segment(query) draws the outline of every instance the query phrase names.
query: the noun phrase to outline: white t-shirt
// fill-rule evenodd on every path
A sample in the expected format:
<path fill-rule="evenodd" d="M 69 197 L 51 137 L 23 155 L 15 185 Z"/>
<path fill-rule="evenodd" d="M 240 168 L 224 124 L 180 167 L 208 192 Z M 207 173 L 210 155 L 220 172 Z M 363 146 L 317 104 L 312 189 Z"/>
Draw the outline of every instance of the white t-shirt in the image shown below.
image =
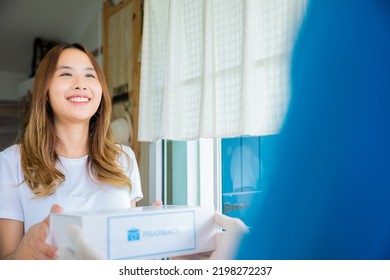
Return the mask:
<path fill-rule="evenodd" d="M 120 188 L 105 184 L 95 182 L 89 177 L 86 166 L 88 156 L 76 159 L 71 159 L 60 157 L 60 161 L 57 166 L 65 176 L 65 181 L 59 185 L 54 194 L 44 198 L 36 198 L 26 183 L 20 184 L 24 179 L 20 161 L 20 151 L 18 145 L 14 145 L 0 153 L 0 218 L 12 219 L 24 222 L 25 232 L 33 225 L 41 221 L 48 216 L 50 209 L 53 204 L 57 204 L 63 207 L 65 211 L 75 211 L 106 210 L 130 207 L 130 201 L 133 200 L 137 201 L 143 198 L 140 181 L 140 177 L 138 168 L 134 153 L 129 146 L 122 146 L 124 151 L 129 155 L 131 162 L 129 163 L 126 156 L 122 154 L 119 161 L 125 172 L 130 178 L 132 186 L 132 191 L 127 187 Z"/>

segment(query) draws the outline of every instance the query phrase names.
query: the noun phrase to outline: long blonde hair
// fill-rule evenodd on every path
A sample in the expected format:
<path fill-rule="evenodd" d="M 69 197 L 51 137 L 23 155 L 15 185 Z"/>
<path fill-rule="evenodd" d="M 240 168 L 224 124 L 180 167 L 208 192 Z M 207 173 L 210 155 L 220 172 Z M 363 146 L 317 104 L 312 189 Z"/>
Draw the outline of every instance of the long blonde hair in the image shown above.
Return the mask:
<path fill-rule="evenodd" d="M 59 57 L 63 50 L 70 48 L 76 48 L 87 54 L 96 72 L 102 87 L 102 99 L 97 111 L 90 120 L 88 139 L 89 143 L 87 172 L 91 172 L 92 178 L 97 181 L 107 183 L 119 187 L 127 187 L 131 188 L 130 180 L 118 163 L 118 158 L 123 152 L 122 148 L 114 143 L 110 127 L 111 113 L 112 106 L 108 87 L 102 71 L 93 55 L 85 48 L 78 44 L 69 44 L 61 43 L 52 48 L 45 56 L 38 67 L 35 78 L 35 82 L 31 102 L 31 106 L 29 115 L 24 132 L 21 138 L 21 163 L 24 174 L 24 181 L 37 197 L 45 197 L 53 194 L 58 186 L 66 179 L 64 175 L 56 166 L 58 158 L 55 148 L 59 140 L 56 135 L 52 110 L 48 101 L 48 93 L 52 78 L 54 74 Z M 126 154 L 128 160 L 130 163 L 130 157 Z"/>

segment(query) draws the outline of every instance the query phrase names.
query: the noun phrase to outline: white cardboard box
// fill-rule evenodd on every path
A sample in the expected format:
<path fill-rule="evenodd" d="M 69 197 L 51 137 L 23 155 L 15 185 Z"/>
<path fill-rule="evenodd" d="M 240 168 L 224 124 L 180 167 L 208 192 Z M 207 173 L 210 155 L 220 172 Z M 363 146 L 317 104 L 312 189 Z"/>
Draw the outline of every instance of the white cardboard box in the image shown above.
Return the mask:
<path fill-rule="evenodd" d="M 214 222 L 214 209 L 210 207 L 169 206 L 151 207 L 139 207 L 120 210 L 93 212 L 51 213 L 50 222 L 52 243 L 59 248 L 66 247 L 74 249 L 66 233 L 67 227 L 71 224 L 80 225 L 98 251 L 108 259 L 152 259 L 185 255 L 215 250 L 215 238 L 216 230 Z"/>

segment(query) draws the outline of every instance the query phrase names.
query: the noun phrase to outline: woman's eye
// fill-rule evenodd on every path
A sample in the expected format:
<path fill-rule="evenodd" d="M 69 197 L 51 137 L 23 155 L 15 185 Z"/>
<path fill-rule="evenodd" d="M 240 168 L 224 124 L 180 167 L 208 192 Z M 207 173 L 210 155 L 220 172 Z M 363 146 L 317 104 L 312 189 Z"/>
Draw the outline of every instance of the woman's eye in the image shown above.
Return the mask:
<path fill-rule="evenodd" d="M 89 78 L 95 78 L 95 75 L 91 74 L 86 74 L 86 77 Z"/>
<path fill-rule="evenodd" d="M 73 76 L 69 73 L 61 73 L 60 76 L 64 76 L 68 77 Z"/>

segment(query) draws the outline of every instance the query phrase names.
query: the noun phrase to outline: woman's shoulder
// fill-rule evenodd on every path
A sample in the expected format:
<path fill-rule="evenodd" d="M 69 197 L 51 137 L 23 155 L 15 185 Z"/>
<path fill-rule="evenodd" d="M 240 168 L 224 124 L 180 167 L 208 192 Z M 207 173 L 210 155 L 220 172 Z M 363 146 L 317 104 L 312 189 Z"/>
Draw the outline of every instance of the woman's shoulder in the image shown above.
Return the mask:
<path fill-rule="evenodd" d="M 20 145 L 13 145 L 0 152 L 0 172 L 2 177 L 4 174 L 4 171 L 8 176 L 10 171 L 12 173 L 14 172 L 18 173 L 21 171 L 19 171 L 21 167 L 20 154 Z"/>
<path fill-rule="evenodd" d="M 18 144 L 14 144 L 16 145 L 13 145 L 0 152 L 0 156 L 9 159 L 19 159 L 20 157 L 20 145 Z"/>
<path fill-rule="evenodd" d="M 135 159 L 135 154 L 131 147 L 130 147 L 126 145 L 120 144 L 115 144 L 122 149 L 123 153 L 126 153 L 130 158 L 131 160 Z M 122 154 L 121 156 L 125 156 L 126 155 Z"/>
<path fill-rule="evenodd" d="M 120 163 L 124 169 L 125 170 L 133 170 L 134 165 L 137 165 L 136 157 L 134 151 L 129 146 L 121 144 L 117 144 L 117 145 L 121 150 L 122 151 L 120 155 L 119 160 Z"/>

